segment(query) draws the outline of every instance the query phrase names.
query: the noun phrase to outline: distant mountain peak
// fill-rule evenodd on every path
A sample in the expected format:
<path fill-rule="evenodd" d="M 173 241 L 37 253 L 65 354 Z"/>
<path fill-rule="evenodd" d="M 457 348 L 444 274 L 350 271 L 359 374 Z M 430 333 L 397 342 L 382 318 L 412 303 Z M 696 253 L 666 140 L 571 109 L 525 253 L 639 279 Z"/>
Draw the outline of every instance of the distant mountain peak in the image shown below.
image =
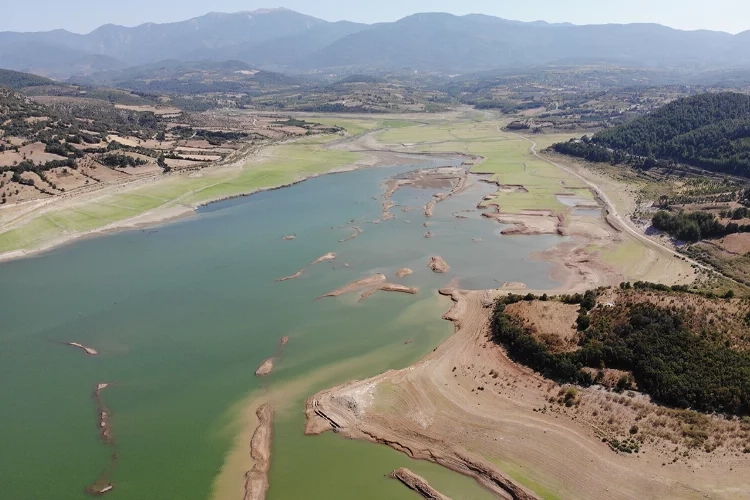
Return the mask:
<path fill-rule="evenodd" d="M 262 15 L 275 13 L 286 12 L 294 12 L 288 8 L 282 7 L 277 7 L 275 8 L 262 8 L 256 9 L 252 11 L 246 11 L 246 13 L 253 15 Z"/>

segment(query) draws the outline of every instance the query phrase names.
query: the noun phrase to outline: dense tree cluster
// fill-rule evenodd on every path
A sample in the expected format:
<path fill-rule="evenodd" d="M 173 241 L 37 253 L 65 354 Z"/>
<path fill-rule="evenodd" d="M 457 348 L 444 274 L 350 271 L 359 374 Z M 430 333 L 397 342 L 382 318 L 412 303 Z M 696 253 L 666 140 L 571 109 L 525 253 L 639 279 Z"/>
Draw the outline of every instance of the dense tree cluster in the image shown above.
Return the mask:
<path fill-rule="evenodd" d="M 554 149 L 558 152 L 584 158 L 591 161 L 618 163 L 637 161 L 647 168 L 656 165 L 657 161 L 681 163 L 714 171 L 750 177 L 750 95 L 728 92 L 715 94 L 703 94 L 680 99 L 664 106 L 656 111 L 625 124 L 599 132 L 589 140 L 574 141 L 555 145 Z"/>
<path fill-rule="evenodd" d="M 652 222 L 655 227 L 682 241 L 696 242 L 706 238 L 717 238 L 740 232 L 750 232 L 750 225 L 740 225 L 734 222 L 724 225 L 711 213 L 699 211 L 687 213 L 683 212 L 674 214 L 666 211 L 660 211 L 653 217 Z"/>
<path fill-rule="evenodd" d="M 104 165 L 110 167 L 120 168 L 141 166 L 146 164 L 147 162 L 143 159 L 121 154 L 108 154 L 100 157 L 98 161 Z"/>
<path fill-rule="evenodd" d="M 743 415 L 750 414 L 750 353 L 732 350 L 720 332 L 693 332 L 687 327 L 683 312 L 675 308 L 660 307 L 652 304 L 625 304 L 596 309 L 595 314 L 586 315 L 588 319 L 581 335 L 580 348 L 576 352 L 553 353 L 533 336 L 533 330 L 505 312 L 506 304 L 520 299 L 512 297 L 497 301 L 493 314 L 491 325 L 494 340 L 506 347 L 510 357 L 555 380 L 588 385 L 597 381 L 602 368 L 612 368 L 631 372 L 638 387 L 660 403 L 681 408 L 690 408 L 701 411 Z M 584 367 L 600 370 L 596 379 Z M 621 388 L 625 389 L 629 383 L 625 380 Z"/>

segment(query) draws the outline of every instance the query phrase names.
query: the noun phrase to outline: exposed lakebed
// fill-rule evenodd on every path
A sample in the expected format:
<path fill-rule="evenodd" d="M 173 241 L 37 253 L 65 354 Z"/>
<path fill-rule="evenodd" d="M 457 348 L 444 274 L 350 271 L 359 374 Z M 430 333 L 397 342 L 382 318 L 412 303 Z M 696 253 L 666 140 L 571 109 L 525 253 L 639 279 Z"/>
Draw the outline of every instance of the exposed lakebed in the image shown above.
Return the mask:
<path fill-rule="evenodd" d="M 379 222 L 385 180 L 410 169 L 404 167 L 368 169 L 317 178 L 291 187 L 209 205 L 194 217 L 150 230 L 124 232 L 80 242 L 31 258 L 0 265 L 0 300 L 3 322 L 0 332 L 0 397 L 6 402 L 0 416 L 0 460 L 4 465 L 2 498 L 87 498 L 86 489 L 106 472 L 114 487 L 106 498 L 153 498 L 158 491 L 169 491 L 174 498 L 205 499 L 215 491 L 215 480 L 239 430 L 234 423 L 247 394 L 276 392 L 289 397 L 276 412 L 269 498 L 413 498 L 412 493 L 386 475 L 398 467 L 408 467 L 454 498 L 489 498 L 489 494 L 471 480 L 428 463 L 416 462 L 386 447 L 344 440 L 334 435 L 304 437 L 304 398 L 323 388 L 352 379 L 370 377 L 388 369 L 407 367 L 452 334 L 453 326 L 439 318 L 451 305 L 435 291 L 449 284 L 474 289 L 499 287 L 503 282 L 522 282 L 535 289 L 554 288 L 548 264 L 528 258 L 563 241 L 559 236 L 502 236 L 503 225 L 483 218 L 475 206 L 491 187 L 478 182 L 435 206 L 433 217 L 425 217 L 423 206 L 435 193 L 428 189 L 406 188 L 394 193 L 393 219 Z M 392 282 L 420 288 L 417 295 L 378 293 L 359 304 L 357 295 L 314 300 L 347 283 L 380 273 Z M 109 384 L 101 396 L 108 411 L 113 444 L 101 441 L 94 390 L 101 383 Z M 271 375 L 260 379 L 253 374 L 263 361 L 275 354 L 282 336 L 291 337 Z M 441 255 L 452 267 L 448 273 L 435 274 L 427 267 L 431 256 Z M 308 268 L 298 279 L 277 283 L 331 251 L 337 258 Z M 97 350 L 96 357 L 63 345 L 71 341 Z M 413 269 L 414 274 L 396 278 L 401 268 Z M 355 226 L 363 231 L 351 240 Z"/>

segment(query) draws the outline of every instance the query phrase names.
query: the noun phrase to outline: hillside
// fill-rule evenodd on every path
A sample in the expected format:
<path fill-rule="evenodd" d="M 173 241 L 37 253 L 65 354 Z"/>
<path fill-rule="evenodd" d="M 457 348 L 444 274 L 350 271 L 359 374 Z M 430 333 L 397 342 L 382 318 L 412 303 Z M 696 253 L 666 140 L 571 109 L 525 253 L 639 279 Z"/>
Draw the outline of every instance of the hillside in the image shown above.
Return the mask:
<path fill-rule="evenodd" d="M 493 314 L 492 329 L 494 340 L 506 347 L 511 358 L 532 368 L 550 378 L 564 382 L 575 382 L 582 385 L 603 384 L 616 373 L 616 388 L 620 391 L 636 387 L 664 405 L 701 411 L 743 415 L 750 415 L 750 356 L 747 324 L 750 314 L 745 303 L 733 300 L 710 299 L 665 286 L 639 282 L 633 286 L 624 283 L 619 290 L 602 290 L 581 295 L 541 299 L 511 295 L 498 301 Z M 568 324 L 559 325 L 558 331 L 543 332 L 533 323 L 523 321 L 513 304 L 550 300 L 579 305 L 576 334 L 572 336 L 567 332 Z"/>
<path fill-rule="evenodd" d="M 257 93 L 270 89 L 275 90 L 295 88 L 301 84 L 301 79 L 274 72 L 259 70 L 248 64 L 240 61 L 215 61 L 187 62 L 176 60 L 166 60 L 161 62 L 121 70 L 100 72 L 88 76 L 74 77 L 69 80 L 78 84 L 122 88 L 140 92 L 159 93 L 176 93 L 193 94 L 222 92 Z"/>
<path fill-rule="evenodd" d="M 676 100 L 647 115 L 617 127 L 599 132 L 589 139 L 554 145 L 556 151 L 594 161 L 618 163 L 626 162 L 641 167 L 655 166 L 658 161 L 684 164 L 712 171 L 750 177 L 750 96 L 737 93 L 728 92 L 715 94 L 703 94 Z"/>
<path fill-rule="evenodd" d="M 55 85 L 55 82 L 49 79 L 32 74 L 8 70 L 0 69 L 0 87 L 8 88 L 14 90 L 18 90 L 29 87 L 45 86 L 50 85 Z"/>
<path fill-rule="evenodd" d="M 325 69 L 345 73 L 379 70 L 389 71 L 405 69 L 454 73 L 503 68 L 517 69 L 543 65 L 608 63 L 639 67 L 673 67 L 713 69 L 740 69 L 750 67 L 750 35 L 706 31 L 682 31 L 655 24 L 601 25 L 578 26 L 569 24 L 526 23 L 482 15 L 458 16 L 440 13 L 414 14 L 398 21 L 370 25 L 348 22 L 330 22 L 285 9 L 267 9 L 250 12 L 212 13 L 186 21 L 163 24 L 148 23 L 135 27 L 106 25 L 84 35 L 58 30 L 36 33 L 0 32 L 0 67 L 62 77 L 154 63 L 168 59 L 191 61 L 237 59 L 262 69 L 305 72 Z"/>

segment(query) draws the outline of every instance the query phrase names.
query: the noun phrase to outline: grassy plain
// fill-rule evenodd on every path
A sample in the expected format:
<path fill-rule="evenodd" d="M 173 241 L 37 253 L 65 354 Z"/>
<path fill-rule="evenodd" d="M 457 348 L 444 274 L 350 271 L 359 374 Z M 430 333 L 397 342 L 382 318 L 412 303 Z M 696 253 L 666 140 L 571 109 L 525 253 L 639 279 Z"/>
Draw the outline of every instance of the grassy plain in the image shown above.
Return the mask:
<path fill-rule="evenodd" d="M 244 164 L 232 166 L 207 168 L 192 174 L 183 173 L 164 176 L 149 183 L 132 187 L 122 186 L 115 191 L 105 192 L 99 196 L 78 200 L 61 200 L 57 207 L 40 210 L 38 215 L 27 216 L 23 222 L 0 234 L 0 253 L 40 248 L 70 236 L 85 233 L 113 225 L 152 211 L 182 207 L 188 209 L 213 200 L 239 195 L 295 182 L 301 179 L 339 169 L 356 162 L 361 156 L 355 153 L 328 150 L 323 146 L 339 136 L 325 136 L 305 139 L 292 143 L 267 148 L 259 156 L 248 159 Z"/>

